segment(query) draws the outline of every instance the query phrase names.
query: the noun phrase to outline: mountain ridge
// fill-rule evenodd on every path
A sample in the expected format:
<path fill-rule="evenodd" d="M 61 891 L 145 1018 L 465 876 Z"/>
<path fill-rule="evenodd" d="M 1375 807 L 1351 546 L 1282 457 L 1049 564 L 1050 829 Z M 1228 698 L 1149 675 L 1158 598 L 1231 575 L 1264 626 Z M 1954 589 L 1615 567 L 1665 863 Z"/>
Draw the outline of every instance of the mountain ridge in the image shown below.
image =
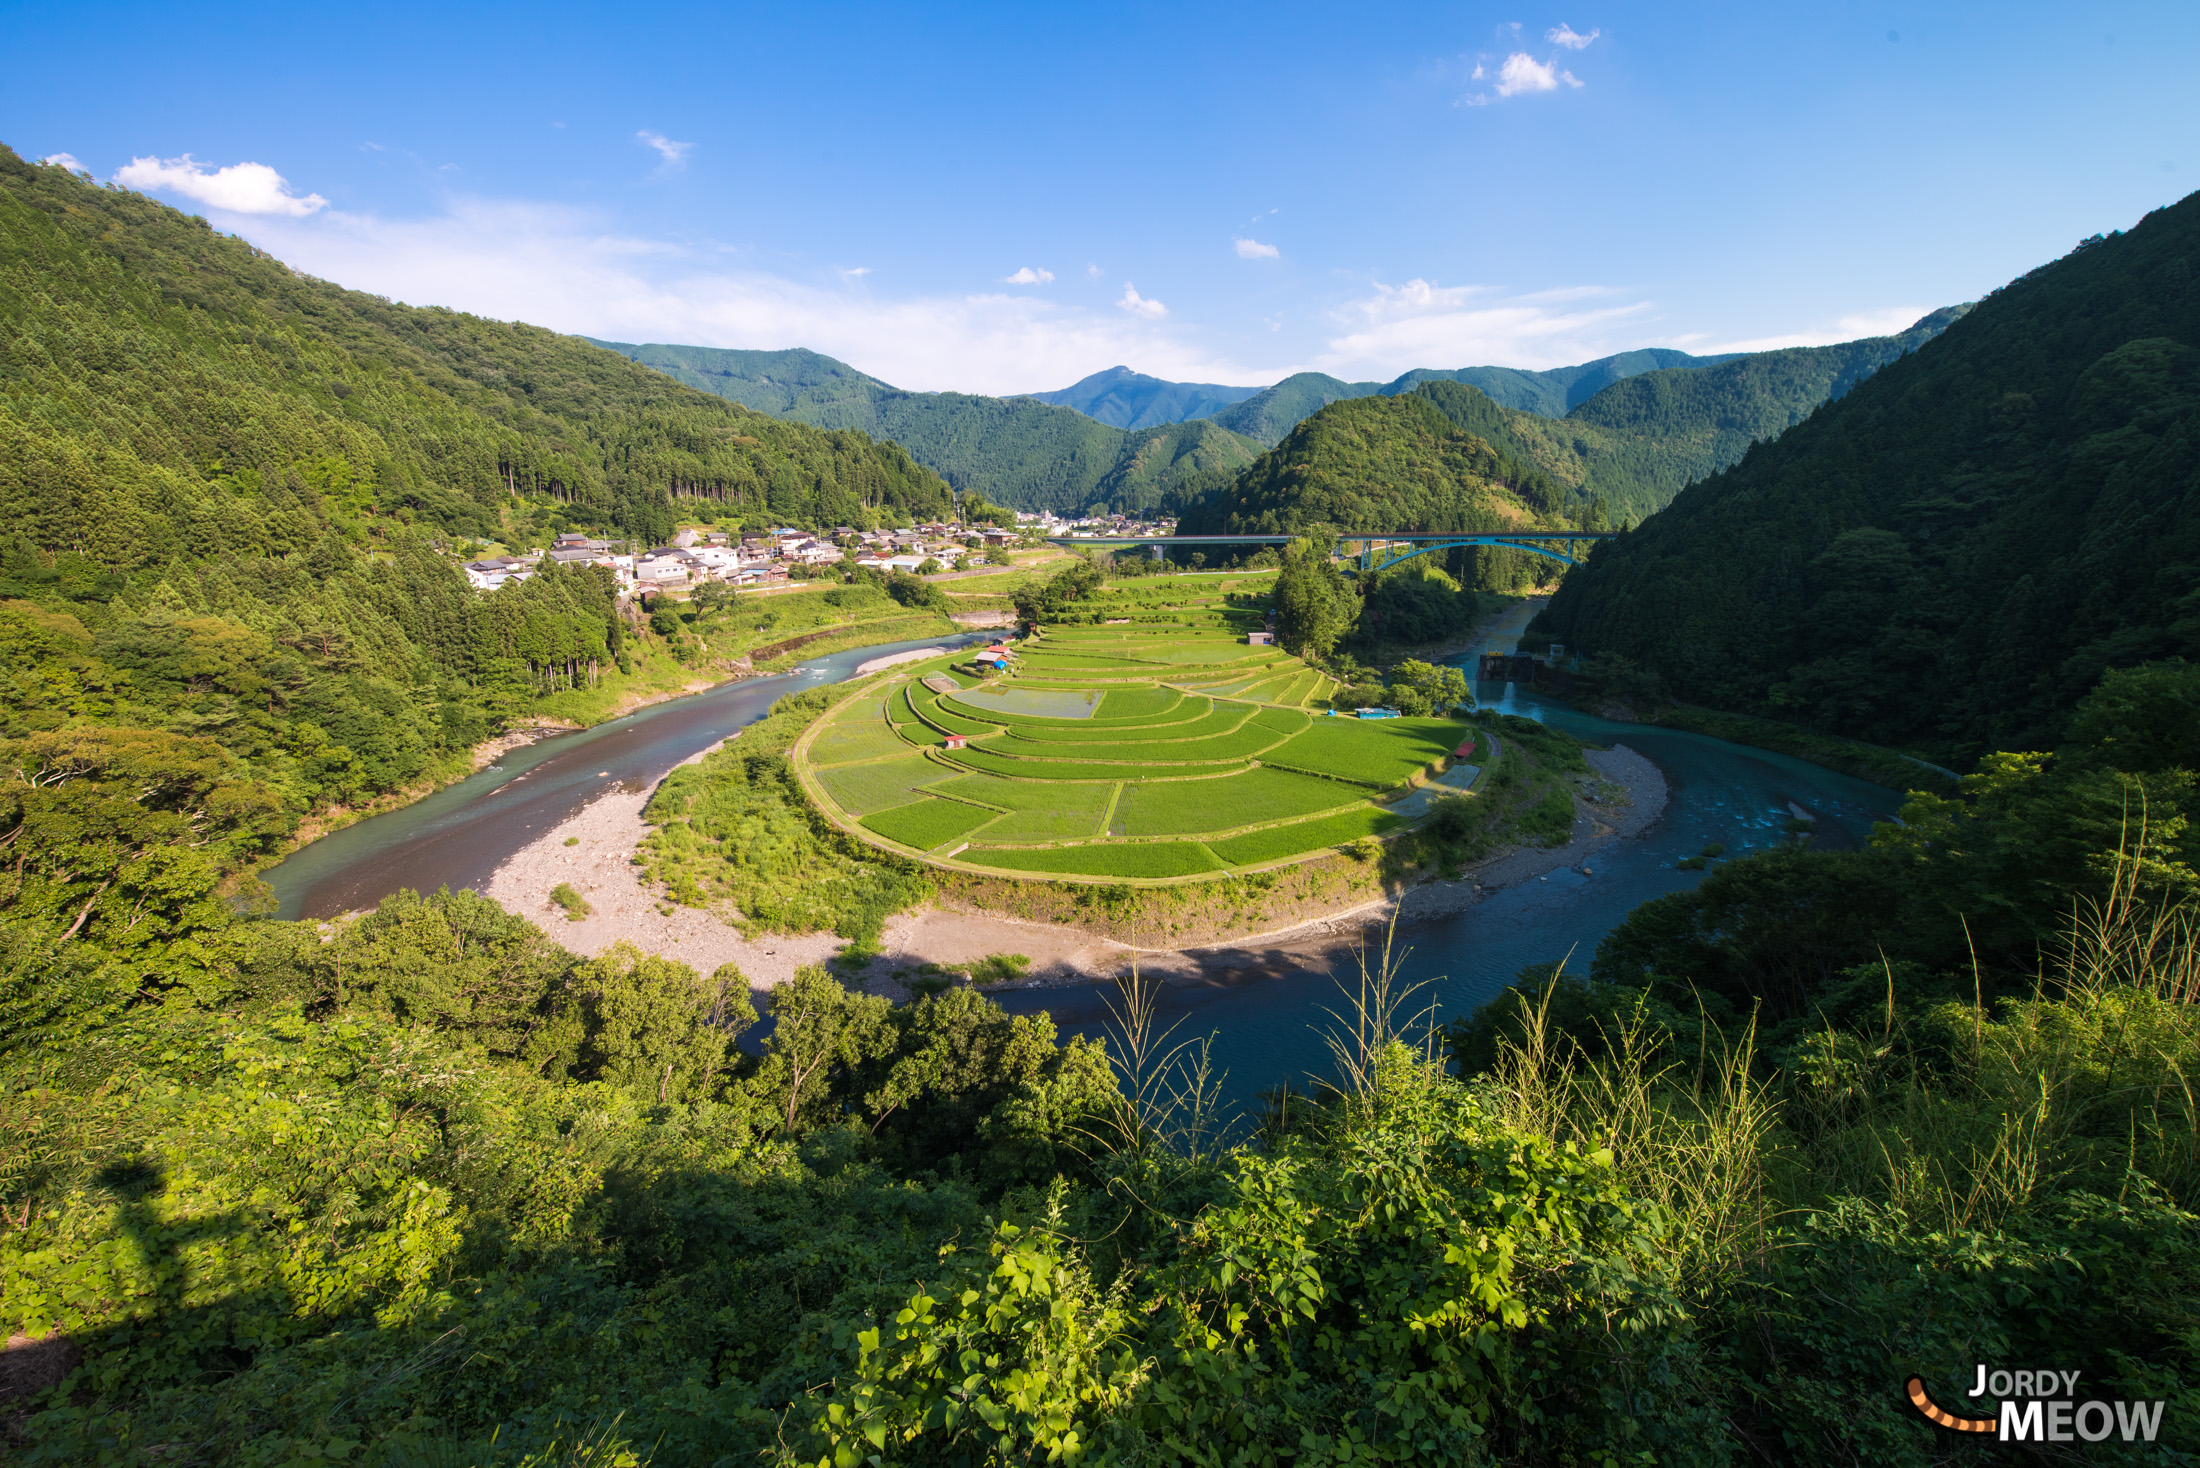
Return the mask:
<path fill-rule="evenodd" d="M 2099 236 L 1993 293 L 1946 330 L 1678 496 L 1656 517 L 1598 552 L 1564 584 L 1534 629 L 1563 643 L 1638 664 L 1688 701 L 1758 713 L 1957 763 L 1987 750 L 2054 748 L 2071 707 L 2111 669 L 2200 651 L 2200 372 L 2200 193 L 2104 239 Z"/>
<path fill-rule="evenodd" d="M 1781 433 L 1815 407 L 1935 335 L 1967 307 L 1936 310 L 1900 334 L 1826 346 L 1698 356 L 1667 348 L 1645 348 L 1542 372 L 1509 368 L 1414 369 L 1390 381 L 1350 383 L 1319 373 L 1298 373 L 1201 416 L 1163 423 L 1142 420 L 1248 390 L 1168 382 L 1116 366 L 1057 392 L 1010 397 L 905 391 L 828 356 L 803 349 L 767 351 L 586 340 L 760 412 L 828 428 L 855 429 L 895 442 L 954 486 L 1021 509 L 1078 513 L 1102 506 L 1124 512 L 1186 507 L 1223 487 L 1299 424 L 1334 402 L 1417 392 L 1436 382 L 1472 389 L 1507 414 L 1507 448 L 1557 481 L 1602 501 L 1616 520 L 1638 520 L 1667 502 L 1683 485 L 1733 463 L 1752 442 Z M 1117 427 L 1063 399 L 1142 426 Z"/>
<path fill-rule="evenodd" d="M 1068 407 L 1115 427 L 1132 430 L 1210 417 L 1223 409 L 1256 395 L 1263 388 L 1177 382 L 1156 378 L 1119 365 L 1091 375 L 1065 389 L 1023 395 L 1048 404 Z"/>

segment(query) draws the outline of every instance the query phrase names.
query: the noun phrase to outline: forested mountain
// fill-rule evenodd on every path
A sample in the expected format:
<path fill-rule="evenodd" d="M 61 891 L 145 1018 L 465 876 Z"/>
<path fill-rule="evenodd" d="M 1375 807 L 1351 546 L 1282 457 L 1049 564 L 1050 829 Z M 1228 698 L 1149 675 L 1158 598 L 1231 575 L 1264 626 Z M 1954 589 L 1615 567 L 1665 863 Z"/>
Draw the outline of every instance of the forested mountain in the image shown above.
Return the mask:
<path fill-rule="evenodd" d="M 804 350 L 758 351 L 598 342 L 689 384 L 784 418 L 892 439 L 955 486 L 1019 508 L 1075 512 L 1102 506 L 1122 511 L 1184 506 L 1217 489 L 1301 422 L 1333 402 L 1412 393 L 1433 382 L 1471 387 L 1511 415 L 1510 449 L 1585 498 L 1600 498 L 1615 519 L 1634 520 L 1658 508 L 1684 485 L 1732 462 L 1755 440 L 1772 436 L 1885 363 L 1929 340 L 1967 308 L 1935 311 L 1904 333 L 1826 347 L 1700 357 L 1668 349 L 1643 349 L 1540 373 L 1510 368 L 1415 369 L 1388 383 L 1350 383 L 1319 373 L 1301 373 L 1261 390 L 1172 383 L 1113 367 L 1065 390 L 1004 399 L 957 393 L 905 393 L 834 359 Z"/>
<path fill-rule="evenodd" d="M 1932 341 L 1695 488 L 1569 578 L 1537 627 L 1573 647 L 1637 660 L 1687 700 L 1757 711 L 1955 762 L 1994 748 L 2051 748 L 2076 700 L 2111 667 L 2200 652 L 2200 223 L 2198 194 L 2012 282 Z"/>
<path fill-rule="evenodd" d="M 1333 401 L 1410 392 L 1426 381 L 1453 381 L 1476 387 L 1503 407 L 1547 417 L 1559 418 L 1606 386 L 1637 374 L 1659 370 L 1702 368 L 1733 360 L 1735 354 L 1696 357 L 1678 350 L 1658 348 L 1626 352 L 1584 364 L 1541 371 L 1488 366 L 1453 369 L 1414 369 L 1389 382 L 1348 382 L 1317 372 L 1298 373 L 1215 415 L 1216 422 L 1272 447 L 1297 423 Z"/>
<path fill-rule="evenodd" d="M 898 390 L 831 358 L 800 350 L 774 352 L 598 342 L 686 383 L 759 410 L 828 428 L 857 429 L 894 442 L 955 486 L 1021 509 L 1078 513 L 1097 506 L 1130 513 L 1171 503 L 1186 480 L 1221 481 L 1256 457 L 1261 447 L 1204 420 L 1126 430 L 1034 396 L 1003 398 L 957 393 L 917 393 Z"/>
<path fill-rule="evenodd" d="M 0 727 L 32 768 L 168 770 L 272 841 L 314 806 L 356 802 L 416 779 L 541 698 L 614 681 L 637 645 L 603 572 L 559 567 L 485 597 L 470 591 L 450 552 L 467 541 L 506 539 L 518 549 L 572 525 L 651 542 L 669 534 L 688 496 L 712 513 L 810 523 L 941 514 L 951 491 L 896 446 L 774 419 L 688 389 L 569 336 L 442 311 L 410 309 L 302 276 L 195 217 L 0 151 Z M 95 863 L 78 869 L 85 899 L 99 883 Z"/>
<path fill-rule="evenodd" d="M 1261 388 L 1170 382 L 1117 366 L 1089 376 L 1063 390 L 1027 394 L 1038 401 L 1071 408 L 1118 428 L 1137 429 L 1203 418 L 1261 392 Z"/>
<path fill-rule="evenodd" d="M 1315 413 L 1229 485 L 1184 512 L 1179 534 L 1276 534 L 1322 529 L 1503 531 L 1537 524 L 1570 527 L 1591 507 L 1540 472 L 1448 417 L 1431 389 L 1471 395 L 1494 413 L 1503 413 L 1471 390 L 1442 382 L 1403 396 L 1344 400 Z M 1491 550 L 1455 554 L 1446 559 L 1466 585 L 1481 589 L 1508 589 L 1527 577 L 1529 553 Z"/>

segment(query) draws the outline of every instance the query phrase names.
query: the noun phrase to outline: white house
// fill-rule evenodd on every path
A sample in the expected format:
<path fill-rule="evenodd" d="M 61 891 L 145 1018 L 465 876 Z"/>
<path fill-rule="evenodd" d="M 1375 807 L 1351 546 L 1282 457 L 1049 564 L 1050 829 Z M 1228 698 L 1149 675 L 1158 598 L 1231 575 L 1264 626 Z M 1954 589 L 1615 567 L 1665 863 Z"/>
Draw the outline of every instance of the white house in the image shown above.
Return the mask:
<path fill-rule="evenodd" d="M 518 557 L 505 556 L 488 558 L 466 563 L 463 569 L 470 585 L 480 590 L 494 590 L 510 581 L 523 580 L 535 573 L 533 563 Z"/>

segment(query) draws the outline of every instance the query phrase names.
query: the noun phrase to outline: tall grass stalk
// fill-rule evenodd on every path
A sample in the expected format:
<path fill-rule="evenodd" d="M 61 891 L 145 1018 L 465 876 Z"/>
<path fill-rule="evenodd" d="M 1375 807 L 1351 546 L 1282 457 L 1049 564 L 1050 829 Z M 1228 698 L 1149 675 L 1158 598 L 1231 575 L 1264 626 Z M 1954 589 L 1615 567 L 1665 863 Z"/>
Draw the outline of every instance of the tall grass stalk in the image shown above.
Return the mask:
<path fill-rule="evenodd" d="M 1439 1041 L 1434 999 L 1406 1012 L 1436 981 L 1402 984 L 1398 974 L 1408 953 L 1395 949 L 1397 914 L 1395 909 L 1385 930 L 1381 951 L 1372 966 L 1365 941 L 1355 949 L 1357 983 L 1348 990 L 1340 979 L 1343 1009 L 1324 1007 L 1332 1022 L 1321 1033 L 1333 1062 L 1334 1087 L 1357 1103 L 1368 1104 L 1378 1092 L 1379 1069 L 1399 1045 L 1422 1065 L 1434 1065 Z"/>
<path fill-rule="evenodd" d="M 1781 1114 L 1766 1082 L 1758 1077 L 1755 1020 L 1731 1038 L 1706 1020 L 1700 1024 L 1695 1056 L 1676 1056 L 1666 1034 L 1647 1023 L 1641 1007 L 1602 1036 L 1605 1053 L 1592 1057 L 1548 1021 L 1555 981 L 1524 1015 L 1520 1038 L 1503 1040 L 1491 1078 L 1505 1121 L 1534 1133 L 1609 1151 L 1630 1192 L 1657 1205 L 1672 1227 L 1683 1284 L 1707 1292 L 1751 1267 L 1772 1240 L 1780 1210 L 1768 1185 L 1767 1161 Z"/>
<path fill-rule="evenodd" d="M 1123 1098 L 1116 1124 L 1115 1146 L 1142 1156 L 1161 1149 L 1192 1158 L 1203 1154 L 1219 1141 L 1223 1120 L 1220 1096 L 1223 1074 L 1215 1069 L 1212 1058 L 1212 1035 L 1170 1042 L 1183 1021 L 1161 1028 L 1158 1015 L 1160 981 L 1143 975 L 1134 958 L 1127 973 L 1116 978 L 1116 996 L 1105 1000 L 1110 1014 L 1111 1059 Z"/>

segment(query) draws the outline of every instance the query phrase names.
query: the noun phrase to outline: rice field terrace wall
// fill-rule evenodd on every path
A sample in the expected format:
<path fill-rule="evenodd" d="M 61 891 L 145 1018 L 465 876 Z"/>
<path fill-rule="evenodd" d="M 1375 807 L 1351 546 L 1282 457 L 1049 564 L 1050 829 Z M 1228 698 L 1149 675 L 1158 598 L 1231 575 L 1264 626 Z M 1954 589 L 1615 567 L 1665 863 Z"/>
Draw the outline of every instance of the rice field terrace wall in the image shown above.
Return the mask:
<path fill-rule="evenodd" d="M 985 678 L 950 660 L 917 665 L 844 698 L 789 750 L 800 781 L 828 816 L 870 843 L 956 871 L 1077 881 L 1168 883 L 1227 875 L 1309 859 L 1407 824 L 1391 806 L 1445 767 L 1471 727 L 1446 719 L 1363 720 L 1329 713 L 1330 679 L 1276 647 L 1250 645 L 1241 631 L 1178 621 L 1057 627 L 1018 646 L 1010 671 Z"/>

